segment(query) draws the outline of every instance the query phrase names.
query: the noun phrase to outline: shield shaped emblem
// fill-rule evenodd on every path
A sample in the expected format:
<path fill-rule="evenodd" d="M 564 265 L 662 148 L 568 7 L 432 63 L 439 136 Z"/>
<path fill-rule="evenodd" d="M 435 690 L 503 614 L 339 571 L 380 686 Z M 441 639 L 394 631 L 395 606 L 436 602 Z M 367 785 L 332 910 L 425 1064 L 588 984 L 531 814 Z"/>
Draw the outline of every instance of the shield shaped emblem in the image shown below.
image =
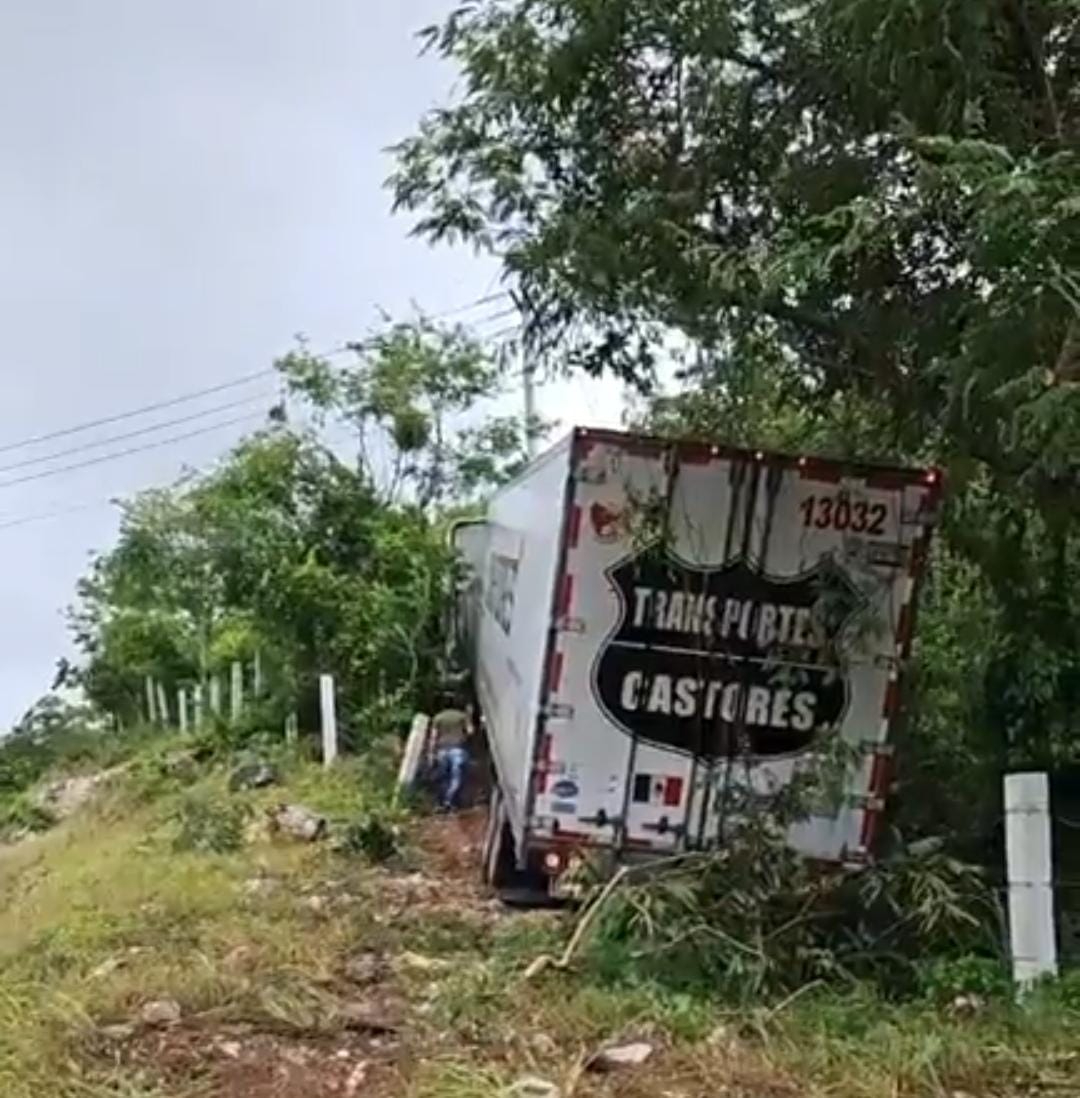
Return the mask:
<path fill-rule="evenodd" d="M 823 732 L 840 724 L 847 709 L 849 689 L 840 651 L 847 628 L 865 601 L 846 573 L 827 557 L 795 577 L 773 577 L 739 559 L 718 568 L 697 568 L 653 547 L 612 567 L 606 575 L 620 598 L 620 620 L 599 651 L 593 670 L 593 688 L 601 706 L 617 726 L 645 743 L 706 758 L 740 756 L 767 759 L 806 752 Z"/>

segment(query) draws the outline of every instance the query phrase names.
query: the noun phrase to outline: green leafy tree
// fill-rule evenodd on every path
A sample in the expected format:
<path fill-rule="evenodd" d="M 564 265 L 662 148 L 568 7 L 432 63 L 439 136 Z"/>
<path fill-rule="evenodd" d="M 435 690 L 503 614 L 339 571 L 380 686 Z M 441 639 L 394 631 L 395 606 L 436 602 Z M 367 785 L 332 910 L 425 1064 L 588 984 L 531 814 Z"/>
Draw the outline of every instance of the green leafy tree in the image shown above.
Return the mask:
<path fill-rule="evenodd" d="M 397 148 L 394 196 L 428 241 L 461 241 L 495 253 L 526 309 L 526 336 L 537 348 L 557 348 L 571 368 L 615 372 L 650 392 L 658 362 L 677 371 L 678 392 L 644 400 L 640 419 L 651 428 L 851 457 L 938 462 L 946 467 L 951 496 L 923 616 L 912 734 L 929 806 L 950 803 L 949 775 L 981 775 L 992 800 L 999 766 L 1074 758 L 1080 741 L 1080 604 L 1080 387 L 1080 12 L 1074 0 L 958 0 L 902 4 L 887 0 L 471 0 L 422 34 L 427 46 L 462 70 L 461 92 Z"/>
<path fill-rule="evenodd" d="M 300 348 L 277 363 L 292 391 L 302 395 L 320 415 L 349 425 L 357 441 L 359 463 L 382 496 L 389 501 L 410 500 L 425 510 L 476 497 L 478 492 L 502 481 L 524 463 L 525 437 L 518 417 L 494 415 L 494 400 L 504 393 L 504 363 L 462 328 L 442 328 L 423 320 L 392 325 L 348 349 L 355 361 L 342 367 Z"/>
<path fill-rule="evenodd" d="M 357 365 L 343 368 L 298 352 L 280 364 L 293 393 L 302 395 L 319 418 L 348 422 L 360 444 L 359 462 L 347 463 L 313 431 L 291 430 L 279 414 L 274 425 L 242 441 L 215 469 L 185 478 L 171 489 L 148 492 L 124 504 L 118 543 L 97 558 L 81 584 L 71 621 L 84 661 L 62 677 L 81 686 L 98 705 L 130 722 L 140 717 L 147 675 L 172 690 L 226 672 L 232 662 L 260 657 L 277 717 L 298 705 L 311 711 L 318 674 L 335 673 L 349 728 L 367 731 L 406 714 L 431 691 L 446 655 L 442 627 L 453 564 L 443 521 L 444 505 L 473 499 L 516 467 L 523 447 L 521 426 L 489 414 L 499 387 L 499 365 L 461 332 L 397 325 L 355 349 Z"/>

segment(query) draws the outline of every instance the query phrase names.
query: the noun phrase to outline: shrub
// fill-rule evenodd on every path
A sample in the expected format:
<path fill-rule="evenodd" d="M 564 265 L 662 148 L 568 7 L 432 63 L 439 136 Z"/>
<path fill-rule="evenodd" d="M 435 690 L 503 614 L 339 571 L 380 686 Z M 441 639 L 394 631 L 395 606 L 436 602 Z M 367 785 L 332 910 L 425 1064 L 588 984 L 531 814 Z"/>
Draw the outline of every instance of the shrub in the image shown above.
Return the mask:
<path fill-rule="evenodd" d="M 377 863 L 385 862 L 400 852 L 400 829 L 388 819 L 376 813 L 367 813 L 349 824 L 343 833 L 341 847 L 342 851 L 363 855 L 370 861 Z"/>
<path fill-rule="evenodd" d="M 792 991 L 816 981 L 852 983 L 867 980 L 890 994 L 914 994 L 924 987 L 926 957 L 952 958 L 974 953 L 993 956 L 997 949 L 997 919 L 992 893 L 976 870 L 946 857 L 903 859 L 861 871 L 847 873 L 816 868 L 786 848 L 782 830 L 753 820 L 731 830 L 722 849 L 683 858 L 614 893 L 598 916 L 597 933 L 590 948 L 593 964 L 609 977 L 621 981 L 629 971 L 670 984 L 705 984 L 723 996 L 745 1002 Z"/>
<path fill-rule="evenodd" d="M 250 809 L 245 803 L 203 791 L 186 795 L 181 801 L 174 815 L 174 823 L 177 829 L 173 846 L 176 850 L 218 854 L 236 851 L 244 845 L 246 826 L 251 814 Z"/>

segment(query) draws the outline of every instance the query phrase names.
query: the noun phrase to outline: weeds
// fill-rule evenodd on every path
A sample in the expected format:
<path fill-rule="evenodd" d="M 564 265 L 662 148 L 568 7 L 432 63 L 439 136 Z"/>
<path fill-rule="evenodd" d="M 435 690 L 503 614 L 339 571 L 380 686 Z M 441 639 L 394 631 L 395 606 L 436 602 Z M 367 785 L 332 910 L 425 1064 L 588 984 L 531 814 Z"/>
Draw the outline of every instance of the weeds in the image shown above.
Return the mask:
<path fill-rule="evenodd" d="M 708 985 L 716 995 L 745 1004 L 785 995 L 816 981 L 851 985 L 868 980 L 896 995 L 917 992 L 925 958 L 982 955 L 992 964 L 997 951 L 997 914 L 991 893 L 976 870 L 944 857 L 896 862 L 853 874 L 822 872 L 788 850 L 780 832 L 747 825 L 739 829 L 721 851 L 679 860 L 645 881 L 616 890 L 599 913 L 587 954 L 595 970 L 617 981 L 634 971 L 676 986 Z"/>
<path fill-rule="evenodd" d="M 222 854 L 237 851 L 244 845 L 246 827 L 251 815 L 250 806 L 243 802 L 205 791 L 200 791 L 185 796 L 180 802 L 174 815 L 176 831 L 173 843 L 175 850 L 203 853 Z"/>
<path fill-rule="evenodd" d="M 388 861 L 399 853 L 401 848 L 401 835 L 400 828 L 380 814 L 368 813 L 355 820 L 345 828 L 341 841 L 342 852 L 362 855 L 373 863 L 382 863 Z"/>

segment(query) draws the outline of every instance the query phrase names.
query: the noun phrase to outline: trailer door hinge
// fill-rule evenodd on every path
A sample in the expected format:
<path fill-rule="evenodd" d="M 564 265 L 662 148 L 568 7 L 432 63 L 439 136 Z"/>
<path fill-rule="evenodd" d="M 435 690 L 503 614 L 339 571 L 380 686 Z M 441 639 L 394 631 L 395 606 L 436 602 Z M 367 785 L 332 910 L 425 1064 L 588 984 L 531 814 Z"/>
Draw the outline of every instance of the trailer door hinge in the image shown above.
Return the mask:
<path fill-rule="evenodd" d="M 577 634 L 583 634 L 587 631 L 584 620 L 580 618 L 565 617 L 558 620 L 558 628 L 561 632 Z"/>
<path fill-rule="evenodd" d="M 548 719 L 559 720 L 572 720 L 574 716 L 574 707 L 568 704 L 555 702 L 549 704 L 546 708 L 546 715 Z"/>

